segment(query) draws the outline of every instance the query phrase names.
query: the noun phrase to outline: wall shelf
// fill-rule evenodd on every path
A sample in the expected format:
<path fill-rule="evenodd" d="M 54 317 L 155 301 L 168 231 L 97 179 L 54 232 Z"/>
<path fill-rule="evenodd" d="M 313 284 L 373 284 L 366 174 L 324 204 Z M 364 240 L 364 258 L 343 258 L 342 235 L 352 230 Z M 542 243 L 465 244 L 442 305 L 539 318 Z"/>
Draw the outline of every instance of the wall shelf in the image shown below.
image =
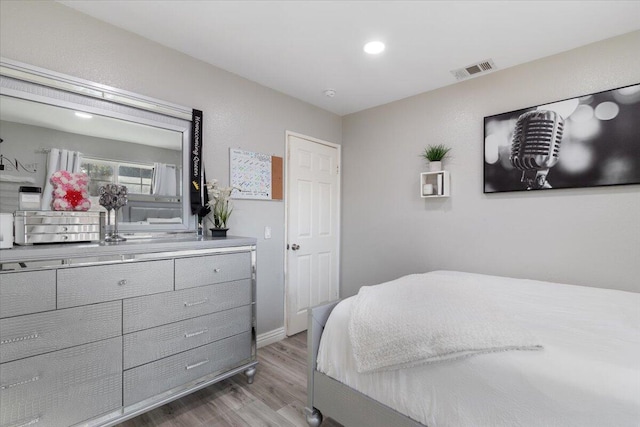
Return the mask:
<path fill-rule="evenodd" d="M 421 198 L 435 198 L 450 197 L 450 176 L 448 171 L 440 170 L 442 171 L 426 172 L 420 173 L 420 194 Z M 428 192 L 431 187 L 432 191 Z"/>

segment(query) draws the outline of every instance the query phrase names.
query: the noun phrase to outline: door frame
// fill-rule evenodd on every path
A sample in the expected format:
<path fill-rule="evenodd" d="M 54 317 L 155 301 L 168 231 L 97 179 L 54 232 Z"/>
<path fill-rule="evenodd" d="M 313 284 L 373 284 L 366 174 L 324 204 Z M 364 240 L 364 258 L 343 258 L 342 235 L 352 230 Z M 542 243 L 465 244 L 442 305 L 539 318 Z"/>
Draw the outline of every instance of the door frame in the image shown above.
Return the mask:
<path fill-rule="evenodd" d="M 285 336 L 288 336 L 288 312 L 289 278 L 288 273 L 289 269 L 288 262 L 288 251 L 287 246 L 289 243 L 289 165 L 290 155 L 290 137 L 297 137 L 314 143 L 331 147 L 337 149 L 338 182 L 337 185 L 338 196 L 337 201 L 337 208 L 338 214 L 336 219 L 337 223 L 337 249 L 336 247 L 337 261 L 336 265 L 337 271 L 337 280 L 338 296 L 340 296 L 341 290 L 340 250 L 341 244 L 341 188 L 342 176 L 341 153 L 341 145 L 302 134 L 287 130 L 285 132 L 285 152 L 284 191 L 285 217 L 284 232 L 285 244 L 284 249 L 284 328 Z"/>

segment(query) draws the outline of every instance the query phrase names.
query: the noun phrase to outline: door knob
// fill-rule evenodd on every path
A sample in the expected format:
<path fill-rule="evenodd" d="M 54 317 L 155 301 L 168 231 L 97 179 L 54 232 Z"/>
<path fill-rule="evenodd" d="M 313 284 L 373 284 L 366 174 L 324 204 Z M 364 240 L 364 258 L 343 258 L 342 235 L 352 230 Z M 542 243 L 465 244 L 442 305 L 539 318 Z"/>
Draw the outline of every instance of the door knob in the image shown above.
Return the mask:
<path fill-rule="evenodd" d="M 297 244 L 292 244 L 291 249 L 295 251 L 295 250 L 299 250 L 300 248 L 301 247 Z"/>

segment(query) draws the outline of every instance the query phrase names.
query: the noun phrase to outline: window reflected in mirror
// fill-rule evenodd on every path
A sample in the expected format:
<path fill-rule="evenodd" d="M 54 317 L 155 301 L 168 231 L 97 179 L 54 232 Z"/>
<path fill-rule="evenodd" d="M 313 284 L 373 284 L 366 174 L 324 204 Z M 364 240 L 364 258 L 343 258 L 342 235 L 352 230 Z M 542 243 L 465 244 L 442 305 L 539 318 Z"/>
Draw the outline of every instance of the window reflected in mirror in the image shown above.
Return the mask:
<path fill-rule="evenodd" d="M 154 169 L 153 165 L 147 164 L 111 161 L 96 159 L 87 156 L 83 156 L 81 164 L 81 171 L 87 174 L 90 180 L 89 188 L 89 192 L 92 197 L 99 196 L 99 187 L 106 184 L 113 184 L 124 185 L 127 187 L 129 194 L 139 194 L 152 195 L 152 180 L 154 173 Z"/>

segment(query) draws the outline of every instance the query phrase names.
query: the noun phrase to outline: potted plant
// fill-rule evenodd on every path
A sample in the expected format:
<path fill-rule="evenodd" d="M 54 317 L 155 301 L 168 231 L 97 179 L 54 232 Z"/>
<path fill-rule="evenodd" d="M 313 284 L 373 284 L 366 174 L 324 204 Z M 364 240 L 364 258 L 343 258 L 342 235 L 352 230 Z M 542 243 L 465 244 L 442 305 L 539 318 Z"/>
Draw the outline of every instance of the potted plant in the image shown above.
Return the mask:
<path fill-rule="evenodd" d="M 209 220 L 213 224 L 213 228 L 209 228 L 213 237 L 226 237 L 226 233 L 228 229 L 227 223 L 233 210 L 232 204 L 230 198 L 234 187 L 222 187 L 218 185 L 218 181 L 214 179 L 206 183 L 209 200 L 207 205 L 210 209 L 210 214 L 207 216 Z"/>
<path fill-rule="evenodd" d="M 449 157 L 448 155 L 452 148 L 446 146 L 443 144 L 439 144 L 437 145 L 429 145 L 424 151 L 422 155 L 429 163 L 429 167 L 430 171 L 437 171 L 442 170 L 442 160 Z"/>

